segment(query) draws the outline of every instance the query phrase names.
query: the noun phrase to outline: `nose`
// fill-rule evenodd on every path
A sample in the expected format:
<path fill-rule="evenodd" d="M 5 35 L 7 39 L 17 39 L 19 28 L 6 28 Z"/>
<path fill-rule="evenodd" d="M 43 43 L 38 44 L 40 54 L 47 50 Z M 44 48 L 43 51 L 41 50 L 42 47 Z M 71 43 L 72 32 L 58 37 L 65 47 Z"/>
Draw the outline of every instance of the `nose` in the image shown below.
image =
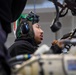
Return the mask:
<path fill-rule="evenodd" d="M 44 31 L 41 29 L 41 30 L 42 35 Z"/>

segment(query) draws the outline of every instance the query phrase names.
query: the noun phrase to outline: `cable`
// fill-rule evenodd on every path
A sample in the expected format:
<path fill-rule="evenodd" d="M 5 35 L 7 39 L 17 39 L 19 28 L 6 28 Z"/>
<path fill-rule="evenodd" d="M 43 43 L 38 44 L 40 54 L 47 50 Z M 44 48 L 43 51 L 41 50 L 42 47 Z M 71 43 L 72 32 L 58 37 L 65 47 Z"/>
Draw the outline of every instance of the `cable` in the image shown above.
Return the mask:
<path fill-rule="evenodd" d="M 33 56 L 29 54 L 24 54 L 26 55 L 19 55 L 10 59 L 9 62 L 11 64 L 16 63 L 14 62 L 24 61 L 31 58 Z"/>
<path fill-rule="evenodd" d="M 55 4 L 56 14 L 56 20 L 59 20 L 59 11 L 57 3 L 57 0 L 53 0 L 54 6 Z"/>
<path fill-rule="evenodd" d="M 50 26 L 50 28 L 52 31 L 53 32 L 57 32 L 61 27 L 62 26 L 60 22 L 59 21 L 59 9 L 57 4 L 57 0 L 53 0 L 53 2 L 55 6 L 56 12 L 56 16 L 54 20 L 52 22 Z"/>
<path fill-rule="evenodd" d="M 34 0 L 34 13 L 36 13 L 36 4 L 35 6 L 36 0 Z"/>
<path fill-rule="evenodd" d="M 74 35 L 76 32 L 76 28 L 74 29 L 73 30 L 70 35 L 69 38 L 70 39 L 72 39 Z"/>

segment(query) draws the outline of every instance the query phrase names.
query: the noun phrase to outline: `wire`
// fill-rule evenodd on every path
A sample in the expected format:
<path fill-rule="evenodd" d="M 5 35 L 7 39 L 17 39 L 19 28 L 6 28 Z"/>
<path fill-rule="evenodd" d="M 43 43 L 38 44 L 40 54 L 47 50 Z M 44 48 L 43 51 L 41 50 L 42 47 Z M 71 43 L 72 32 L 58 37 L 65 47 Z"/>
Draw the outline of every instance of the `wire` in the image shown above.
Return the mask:
<path fill-rule="evenodd" d="M 34 13 L 36 13 L 36 0 L 34 0 Z"/>
<path fill-rule="evenodd" d="M 54 6 L 55 4 L 56 14 L 56 20 L 59 20 L 59 9 L 57 4 L 57 0 L 53 0 Z"/>
<path fill-rule="evenodd" d="M 9 62 L 11 65 L 19 62 L 20 61 L 24 61 L 29 59 L 33 56 L 29 54 L 24 54 L 26 55 L 20 55 L 13 57 L 9 60 Z"/>

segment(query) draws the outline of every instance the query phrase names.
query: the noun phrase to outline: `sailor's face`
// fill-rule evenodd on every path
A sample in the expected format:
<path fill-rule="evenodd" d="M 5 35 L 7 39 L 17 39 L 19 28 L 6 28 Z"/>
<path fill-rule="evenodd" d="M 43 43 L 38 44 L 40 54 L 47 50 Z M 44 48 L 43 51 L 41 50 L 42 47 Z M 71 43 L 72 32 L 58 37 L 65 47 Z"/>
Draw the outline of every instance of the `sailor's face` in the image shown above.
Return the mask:
<path fill-rule="evenodd" d="M 35 23 L 33 26 L 34 33 L 35 37 L 34 38 L 37 44 L 40 44 L 42 42 L 43 38 L 43 31 L 38 23 Z"/>

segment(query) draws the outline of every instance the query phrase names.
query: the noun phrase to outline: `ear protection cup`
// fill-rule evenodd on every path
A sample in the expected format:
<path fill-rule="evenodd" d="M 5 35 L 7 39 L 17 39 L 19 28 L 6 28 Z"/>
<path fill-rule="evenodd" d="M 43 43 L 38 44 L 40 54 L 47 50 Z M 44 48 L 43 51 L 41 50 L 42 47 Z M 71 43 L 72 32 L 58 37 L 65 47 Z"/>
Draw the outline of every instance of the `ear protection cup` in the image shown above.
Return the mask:
<path fill-rule="evenodd" d="M 21 25 L 21 31 L 23 34 L 27 34 L 29 31 L 30 30 L 29 25 L 27 22 L 22 22 Z"/>

